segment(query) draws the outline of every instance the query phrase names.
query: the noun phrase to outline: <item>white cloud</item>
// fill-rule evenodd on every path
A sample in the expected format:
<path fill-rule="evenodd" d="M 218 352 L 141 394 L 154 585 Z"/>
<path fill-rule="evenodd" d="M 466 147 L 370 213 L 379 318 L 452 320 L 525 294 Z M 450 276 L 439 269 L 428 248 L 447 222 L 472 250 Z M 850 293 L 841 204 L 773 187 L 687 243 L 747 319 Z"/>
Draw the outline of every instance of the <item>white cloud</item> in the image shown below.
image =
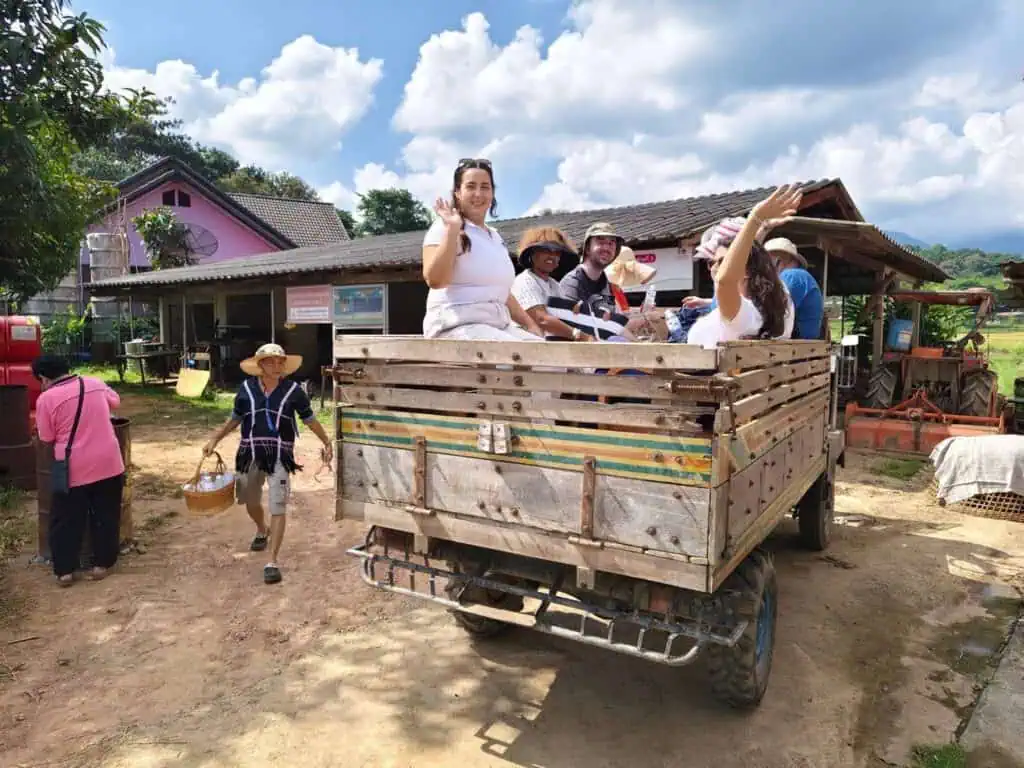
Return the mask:
<path fill-rule="evenodd" d="M 666 0 L 606 0 L 573 4 L 569 16 L 573 28 L 559 36 L 543 54 L 541 32 L 530 26 L 521 27 L 508 45 L 500 48 L 490 37 L 489 24 L 483 14 L 475 11 L 463 19 L 462 30 L 436 33 L 420 48 L 420 55 L 394 119 L 395 127 L 402 131 L 432 133 L 475 127 L 490 133 L 499 125 L 507 129 L 518 124 L 555 123 L 574 117 L 584 121 L 589 113 L 643 108 L 670 112 L 687 103 L 685 94 L 675 83 L 683 65 L 697 61 L 709 40 L 697 25 L 674 10 Z M 642 47 L 625 44 L 642 39 Z"/>
<path fill-rule="evenodd" d="M 161 62 L 151 71 L 118 67 L 112 50 L 106 58 L 106 86 L 113 90 L 145 86 L 161 97 L 169 96 L 176 100 L 169 113 L 183 121 L 183 130 L 194 139 L 225 148 L 245 163 L 255 163 L 273 170 L 284 170 L 297 160 L 314 161 L 337 149 L 344 134 L 365 115 L 372 103 L 374 90 L 384 74 L 380 59 L 361 60 L 357 49 L 325 46 L 306 34 L 283 46 L 279 55 L 256 78 L 246 77 L 234 85 L 222 84 L 217 71 L 204 76 L 191 64 L 179 60 Z"/>

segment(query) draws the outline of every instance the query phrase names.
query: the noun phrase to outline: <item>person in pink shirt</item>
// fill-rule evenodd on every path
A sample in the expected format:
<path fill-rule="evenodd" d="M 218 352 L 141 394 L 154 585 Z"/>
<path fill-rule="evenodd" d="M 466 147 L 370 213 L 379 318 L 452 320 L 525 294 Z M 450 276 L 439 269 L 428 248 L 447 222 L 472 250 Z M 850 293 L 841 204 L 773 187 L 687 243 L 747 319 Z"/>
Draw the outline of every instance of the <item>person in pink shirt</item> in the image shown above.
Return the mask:
<path fill-rule="evenodd" d="M 55 461 L 68 458 L 68 492 L 54 491 L 51 504 L 49 538 L 54 573 L 60 586 L 70 586 L 79 563 L 83 536 L 88 524 L 91 539 L 93 556 L 92 578 L 101 579 L 116 564 L 119 552 L 120 509 L 124 485 L 125 468 L 111 418 L 111 411 L 120 405 L 119 395 L 99 379 L 71 375 L 67 362 L 58 357 L 41 356 L 32 363 L 33 375 L 40 380 L 43 390 L 36 404 L 36 423 L 40 441 L 52 444 Z M 77 413 L 78 423 L 71 440 Z"/>

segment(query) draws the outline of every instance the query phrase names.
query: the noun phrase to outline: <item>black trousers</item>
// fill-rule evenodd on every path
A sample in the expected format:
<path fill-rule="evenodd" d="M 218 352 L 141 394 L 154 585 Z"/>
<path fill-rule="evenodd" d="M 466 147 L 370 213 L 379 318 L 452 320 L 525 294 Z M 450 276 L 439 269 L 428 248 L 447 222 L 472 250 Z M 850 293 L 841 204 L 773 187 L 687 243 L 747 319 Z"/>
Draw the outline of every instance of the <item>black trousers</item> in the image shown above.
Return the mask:
<path fill-rule="evenodd" d="M 93 566 L 107 569 L 116 564 L 119 553 L 120 512 L 125 478 L 122 474 L 86 485 L 72 487 L 67 494 L 54 493 L 52 498 L 49 537 L 54 573 L 58 576 L 69 575 L 80 567 L 83 537 L 87 529 L 90 535 Z"/>

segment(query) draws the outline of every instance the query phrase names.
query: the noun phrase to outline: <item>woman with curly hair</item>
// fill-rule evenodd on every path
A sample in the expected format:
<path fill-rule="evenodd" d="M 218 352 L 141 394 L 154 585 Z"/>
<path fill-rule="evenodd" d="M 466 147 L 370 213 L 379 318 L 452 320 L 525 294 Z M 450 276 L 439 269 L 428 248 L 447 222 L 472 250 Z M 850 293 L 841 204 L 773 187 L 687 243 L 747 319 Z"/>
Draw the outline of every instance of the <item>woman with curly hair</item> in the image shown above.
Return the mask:
<path fill-rule="evenodd" d="M 696 255 L 710 260 L 710 272 L 715 285 L 715 307 L 693 324 L 687 337 L 687 343 L 714 348 L 719 342 L 748 338 L 785 338 L 792 330 L 794 315 L 792 302 L 778 275 L 772 260 L 757 239 L 759 231 L 766 223 L 794 215 L 798 209 L 802 194 L 798 187 L 785 185 L 778 188 L 767 198 L 756 205 L 746 219 L 738 218 L 726 219 L 705 231 Z"/>
<path fill-rule="evenodd" d="M 425 235 L 423 243 L 423 274 L 429 289 L 422 333 L 429 338 L 496 340 L 501 341 L 538 340 L 542 333 L 535 320 L 524 311 L 511 293 L 515 270 L 510 256 L 500 234 L 485 223 L 488 213 L 495 215 L 497 205 L 492 165 L 489 160 L 467 158 L 460 161 L 454 173 L 451 202 L 439 198 L 434 205 L 438 217 Z"/>
<path fill-rule="evenodd" d="M 526 231 L 519 242 L 519 262 L 523 270 L 513 281 L 511 292 L 519 304 L 537 324 L 548 339 L 556 339 L 580 341 L 594 341 L 593 336 L 583 332 L 581 328 L 573 326 L 555 316 L 548 308 L 548 300 L 553 297 L 562 298 L 561 288 L 554 274 L 561 277 L 577 264 L 578 257 L 571 241 L 562 231 L 554 227 L 537 227 Z"/>

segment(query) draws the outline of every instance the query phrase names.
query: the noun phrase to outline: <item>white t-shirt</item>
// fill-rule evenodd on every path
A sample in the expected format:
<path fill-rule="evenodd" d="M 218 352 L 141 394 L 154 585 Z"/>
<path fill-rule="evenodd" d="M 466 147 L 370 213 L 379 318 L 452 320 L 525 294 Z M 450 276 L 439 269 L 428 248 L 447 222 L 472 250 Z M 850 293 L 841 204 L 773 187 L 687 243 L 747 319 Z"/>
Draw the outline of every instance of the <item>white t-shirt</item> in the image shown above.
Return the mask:
<path fill-rule="evenodd" d="M 531 270 L 527 269 L 516 276 L 512 284 L 511 292 L 524 311 L 537 306 L 546 306 L 550 297 L 561 297 L 562 295 L 559 283 L 551 277 L 542 278 Z"/>
<path fill-rule="evenodd" d="M 713 349 L 720 342 L 739 340 L 744 337 L 756 336 L 760 333 L 764 320 L 762 315 L 751 300 L 741 296 L 740 310 L 732 320 L 728 321 L 722 318 L 719 307 L 715 307 L 712 311 L 698 319 L 691 327 L 687 337 L 687 343 Z M 787 307 L 783 334 L 776 338 L 791 338 L 795 315 L 795 308 L 787 293 Z"/>
<path fill-rule="evenodd" d="M 459 253 L 455 259 L 451 282 L 445 288 L 429 290 L 424 321 L 424 334 L 430 336 L 460 324 L 460 317 L 465 316 L 465 322 L 483 313 L 508 322 L 506 304 L 515 275 L 515 269 L 501 235 L 494 228 L 478 226 L 467 221 L 464 230 L 470 241 L 471 247 L 468 253 Z M 423 246 L 440 245 L 446 226 L 437 218 L 428 230 L 423 241 Z M 491 305 L 474 307 L 476 311 L 465 311 L 473 305 Z"/>

